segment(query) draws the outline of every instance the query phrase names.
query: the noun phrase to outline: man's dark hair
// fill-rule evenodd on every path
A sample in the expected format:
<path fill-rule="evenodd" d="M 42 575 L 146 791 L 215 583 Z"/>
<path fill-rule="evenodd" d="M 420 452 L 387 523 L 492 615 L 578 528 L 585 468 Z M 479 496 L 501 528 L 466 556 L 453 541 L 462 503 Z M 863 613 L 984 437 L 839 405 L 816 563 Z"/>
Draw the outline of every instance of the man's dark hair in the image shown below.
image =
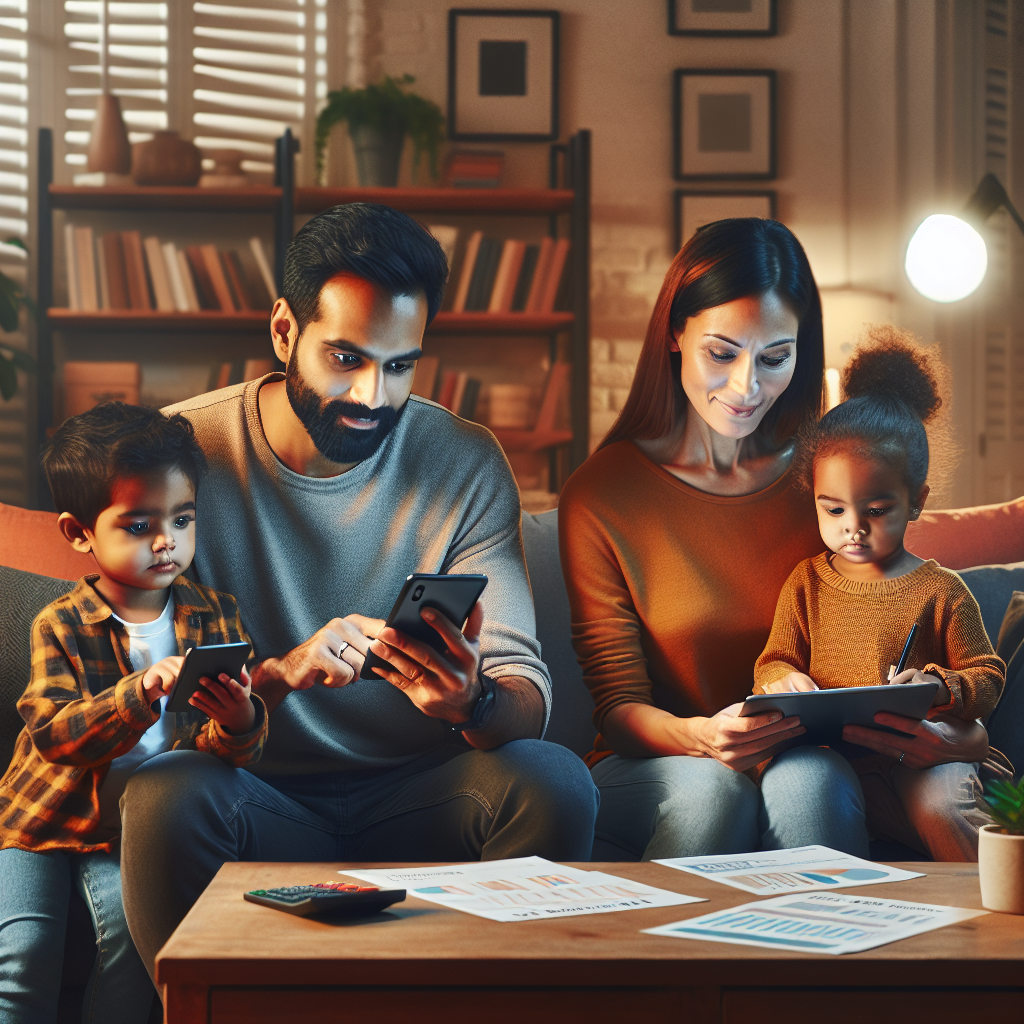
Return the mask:
<path fill-rule="evenodd" d="M 92 529 L 99 514 L 109 505 L 116 480 L 160 471 L 179 470 L 196 488 L 206 467 L 206 460 L 196 438 L 192 424 L 182 415 L 164 416 L 159 410 L 113 401 L 67 419 L 55 433 L 41 459 L 57 512 L 70 512 L 83 525 Z"/>
<path fill-rule="evenodd" d="M 352 203 L 334 207 L 314 217 L 299 230 L 286 252 L 283 294 L 295 316 L 300 335 L 308 324 L 319 319 L 319 295 L 326 282 L 339 273 L 348 273 L 367 280 L 383 288 L 391 295 L 425 295 L 428 309 L 427 324 L 431 322 L 441 306 L 449 269 L 443 249 L 430 233 L 408 215 L 382 205 L 366 203 Z"/>

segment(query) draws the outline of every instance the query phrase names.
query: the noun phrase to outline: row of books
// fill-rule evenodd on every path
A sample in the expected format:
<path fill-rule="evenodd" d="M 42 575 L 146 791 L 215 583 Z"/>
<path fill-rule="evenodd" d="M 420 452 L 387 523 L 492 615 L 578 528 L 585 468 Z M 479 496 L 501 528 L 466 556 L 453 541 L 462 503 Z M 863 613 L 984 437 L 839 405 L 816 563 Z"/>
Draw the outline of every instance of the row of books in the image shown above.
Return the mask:
<path fill-rule="evenodd" d="M 447 370 L 439 374 L 440 362 L 439 357 L 425 356 L 418 361 L 412 390 L 413 394 L 436 402 L 465 419 L 475 420 L 479 401 L 482 383 L 479 379 L 469 376 L 467 372 Z"/>
<path fill-rule="evenodd" d="M 214 310 L 230 312 L 270 309 L 276 296 L 273 276 L 260 238 L 251 237 L 248 249 L 219 250 L 213 244 L 179 247 L 153 236 L 143 238 L 138 231 L 110 232 L 94 237 L 93 228 L 65 224 L 65 247 L 69 309 L 87 311 L 126 309 L 160 312 Z"/>
<path fill-rule="evenodd" d="M 544 238 L 539 244 L 513 239 L 486 238 L 481 231 L 474 231 L 467 240 L 451 306 L 452 311 L 521 312 L 549 313 L 554 309 L 570 249 L 569 239 Z M 458 238 L 458 229 L 447 225 L 430 225 L 429 230 L 438 240 L 453 266 Z"/>

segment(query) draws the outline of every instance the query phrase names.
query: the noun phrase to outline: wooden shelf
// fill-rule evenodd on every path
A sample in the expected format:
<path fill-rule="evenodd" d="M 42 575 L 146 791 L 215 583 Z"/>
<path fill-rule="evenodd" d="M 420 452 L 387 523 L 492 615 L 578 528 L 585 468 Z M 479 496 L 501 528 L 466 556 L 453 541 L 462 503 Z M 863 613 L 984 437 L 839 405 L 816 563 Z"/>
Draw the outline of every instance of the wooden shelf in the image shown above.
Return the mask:
<path fill-rule="evenodd" d="M 443 311 L 438 313 L 428 329 L 428 334 L 474 334 L 507 335 L 539 334 L 547 335 L 571 329 L 574 321 L 573 313 L 566 312 L 540 313 L 524 313 L 520 312 L 498 313 L 479 312 L 459 313 Z"/>
<path fill-rule="evenodd" d="M 506 452 L 534 452 L 570 444 L 573 440 L 573 433 L 568 431 L 519 430 L 496 428 L 489 428 Z"/>
<path fill-rule="evenodd" d="M 56 330 L 97 331 L 133 331 L 166 332 L 183 331 L 229 333 L 258 333 L 269 329 L 270 311 L 229 312 L 215 311 L 183 312 L 166 312 L 131 310 L 107 310 L 90 312 L 51 307 L 46 313 L 51 327 Z"/>
<path fill-rule="evenodd" d="M 51 208 L 105 211 L 147 211 L 268 212 L 275 211 L 281 200 L 282 190 L 275 186 L 256 185 L 233 189 L 174 186 L 119 186 L 87 187 L 50 184 L 49 190 Z"/>
<path fill-rule="evenodd" d="M 298 187 L 295 191 L 295 213 L 317 213 L 337 205 L 355 202 L 379 203 L 404 212 L 466 214 L 501 214 L 546 215 L 571 212 L 575 193 L 566 189 L 438 188 L 335 188 Z"/>

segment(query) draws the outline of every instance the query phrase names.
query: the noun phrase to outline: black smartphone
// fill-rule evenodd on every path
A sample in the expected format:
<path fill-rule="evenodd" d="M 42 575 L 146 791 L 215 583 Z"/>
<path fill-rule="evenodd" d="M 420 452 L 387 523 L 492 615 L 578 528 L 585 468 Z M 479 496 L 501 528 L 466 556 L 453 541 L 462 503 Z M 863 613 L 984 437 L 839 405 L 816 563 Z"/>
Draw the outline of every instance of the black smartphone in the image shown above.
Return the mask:
<path fill-rule="evenodd" d="M 408 576 L 385 624 L 427 645 L 441 655 L 447 654 L 447 648 L 439 633 L 420 616 L 421 608 L 433 608 L 445 615 L 457 628 L 461 629 L 488 582 L 486 574 L 453 574 L 445 575 L 417 573 Z M 380 667 L 393 668 L 389 663 L 368 651 L 360 675 L 361 680 L 382 678 L 374 669 Z"/>
<path fill-rule="evenodd" d="M 191 647 L 186 653 L 181 670 L 167 701 L 166 710 L 180 714 L 194 709 L 188 700 L 200 687 L 200 680 L 204 677 L 216 680 L 222 672 L 237 680 L 251 649 L 249 642 Z"/>

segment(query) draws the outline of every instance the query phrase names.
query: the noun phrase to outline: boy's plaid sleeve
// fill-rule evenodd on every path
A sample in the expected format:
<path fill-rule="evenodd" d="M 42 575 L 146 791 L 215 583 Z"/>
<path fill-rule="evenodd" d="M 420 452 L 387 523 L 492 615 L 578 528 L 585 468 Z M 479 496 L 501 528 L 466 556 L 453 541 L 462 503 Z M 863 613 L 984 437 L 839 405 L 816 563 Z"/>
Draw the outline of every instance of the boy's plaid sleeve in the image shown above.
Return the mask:
<path fill-rule="evenodd" d="M 159 717 L 146 700 L 142 686 L 142 672 L 137 672 L 122 678 L 118 664 L 103 656 L 100 643 L 91 651 L 88 637 L 82 637 L 80 644 L 69 628 L 47 609 L 37 617 L 32 628 L 32 658 L 30 683 L 17 705 L 39 755 L 51 763 L 89 767 L 104 764 L 132 749 L 140 737 Z M 95 697 L 83 683 L 87 673 L 100 683 Z"/>

